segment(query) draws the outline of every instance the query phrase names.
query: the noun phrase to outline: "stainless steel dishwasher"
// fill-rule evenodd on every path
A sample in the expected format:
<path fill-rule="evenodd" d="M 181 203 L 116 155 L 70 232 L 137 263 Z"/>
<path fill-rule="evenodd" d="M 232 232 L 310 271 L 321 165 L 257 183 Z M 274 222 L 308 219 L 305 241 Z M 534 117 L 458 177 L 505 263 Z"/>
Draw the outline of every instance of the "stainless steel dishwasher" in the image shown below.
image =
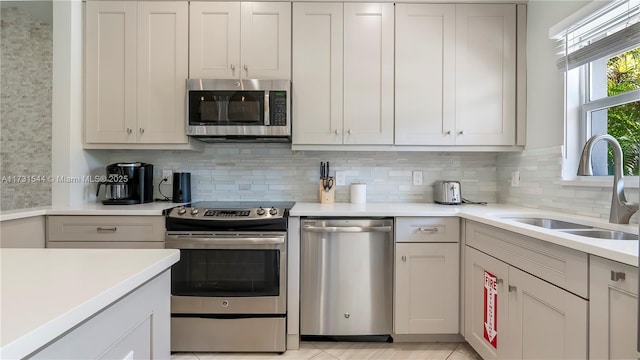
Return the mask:
<path fill-rule="evenodd" d="M 389 335 L 392 331 L 393 222 L 392 218 L 307 218 L 302 220 L 301 239 L 301 335 L 343 336 L 380 335 Z"/>

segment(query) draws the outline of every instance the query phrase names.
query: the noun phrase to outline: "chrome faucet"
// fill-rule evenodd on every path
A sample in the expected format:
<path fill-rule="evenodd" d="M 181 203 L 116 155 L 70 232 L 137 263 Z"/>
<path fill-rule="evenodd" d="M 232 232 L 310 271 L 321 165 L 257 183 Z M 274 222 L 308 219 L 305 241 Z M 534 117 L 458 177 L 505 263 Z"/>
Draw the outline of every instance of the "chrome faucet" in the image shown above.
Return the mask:
<path fill-rule="evenodd" d="M 623 169 L 623 156 L 622 149 L 618 141 L 610 135 L 606 134 L 596 135 L 587 140 L 582 152 L 577 173 L 578 176 L 593 176 L 593 171 L 591 163 L 591 156 L 593 147 L 598 141 L 603 140 L 607 141 L 612 146 L 614 157 L 614 176 L 612 194 L 612 200 L 609 220 L 611 223 L 628 224 L 631 216 L 639 209 L 639 204 L 627 201 L 624 192 Z"/>

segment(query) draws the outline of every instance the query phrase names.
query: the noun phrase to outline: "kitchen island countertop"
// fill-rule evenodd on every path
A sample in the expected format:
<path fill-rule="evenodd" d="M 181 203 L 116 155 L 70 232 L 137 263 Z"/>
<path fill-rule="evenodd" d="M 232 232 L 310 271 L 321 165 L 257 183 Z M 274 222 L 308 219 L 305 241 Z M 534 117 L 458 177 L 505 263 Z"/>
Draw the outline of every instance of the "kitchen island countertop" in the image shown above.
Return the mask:
<path fill-rule="evenodd" d="M 0 358 L 4 359 L 23 358 L 60 336 L 164 271 L 180 259 L 179 250 L 163 249 L 141 250 L 119 249 L 0 249 L 0 329 Z"/>

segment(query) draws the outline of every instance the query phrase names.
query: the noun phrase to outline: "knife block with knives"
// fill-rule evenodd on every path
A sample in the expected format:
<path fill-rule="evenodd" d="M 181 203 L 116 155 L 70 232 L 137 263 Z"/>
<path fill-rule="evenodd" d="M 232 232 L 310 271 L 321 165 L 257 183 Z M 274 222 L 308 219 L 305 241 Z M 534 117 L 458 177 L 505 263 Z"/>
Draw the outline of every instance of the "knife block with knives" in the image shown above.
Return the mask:
<path fill-rule="evenodd" d="M 318 199 L 320 203 L 334 203 L 335 199 L 335 184 L 333 176 L 329 176 L 329 162 L 321 162 L 320 172 L 320 176 L 318 192 Z"/>

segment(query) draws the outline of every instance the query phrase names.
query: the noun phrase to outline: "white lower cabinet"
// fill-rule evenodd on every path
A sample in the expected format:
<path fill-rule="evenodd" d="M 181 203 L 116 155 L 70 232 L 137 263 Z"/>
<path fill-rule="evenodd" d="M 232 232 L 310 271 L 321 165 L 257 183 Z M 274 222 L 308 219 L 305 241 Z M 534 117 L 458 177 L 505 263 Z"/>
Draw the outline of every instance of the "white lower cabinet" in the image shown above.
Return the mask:
<path fill-rule="evenodd" d="M 394 328 L 396 334 L 457 334 L 459 330 L 459 309 L 458 305 L 459 291 L 459 243 L 434 243 L 430 244 L 408 243 L 396 244 L 395 291 L 395 305 Z"/>
<path fill-rule="evenodd" d="M 459 236 L 459 219 L 442 217 L 396 217 L 395 240 L 394 334 L 459 334 L 459 277 L 460 273 Z"/>
<path fill-rule="evenodd" d="M 588 302 L 584 299 L 479 251 L 470 247 L 466 247 L 465 306 L 465 336 L 470 345 L 485 359 L 587 359 L 587 322 Z"/>
<path fill-rule="evenodd" d="M 589 329 L 590 333 L 589 350 L 590 359 L 640 359 L 640 354 L 636 349 L 637 336 L 638 276 L 638 268 L 595 256 L 590 256 L 590 312 Z"/>
<path fill-rule="evenodd" d="M 33 359 L 169 359 L 170 355 L 170 271 L 167 270 L 119 300 L 94 315 L 88 314 L 89 318 L 28 358 Z"/>
<path fill-rule="evenodd" d="M 466 220 L 465 225 L 464 295 L 465 299 L 464 313 L 465 339 L 484 359 L 586 359 L 588 355 L 588 278 L 589 272 L 588 255 L 582 252 L 494 227 Z"/>
<path fill-rule="evenodd" d="M 163 216 L 119 216 L 115 215 L 101 216 L 90 215 L 82 216 L 57 216 L 47 216 L 46 223 L 47 234 L 46 243 L 46 248 L 129 248 L 133 249 L 154 248 L 164 248 L 164 242 L 165 220 Z"/>

